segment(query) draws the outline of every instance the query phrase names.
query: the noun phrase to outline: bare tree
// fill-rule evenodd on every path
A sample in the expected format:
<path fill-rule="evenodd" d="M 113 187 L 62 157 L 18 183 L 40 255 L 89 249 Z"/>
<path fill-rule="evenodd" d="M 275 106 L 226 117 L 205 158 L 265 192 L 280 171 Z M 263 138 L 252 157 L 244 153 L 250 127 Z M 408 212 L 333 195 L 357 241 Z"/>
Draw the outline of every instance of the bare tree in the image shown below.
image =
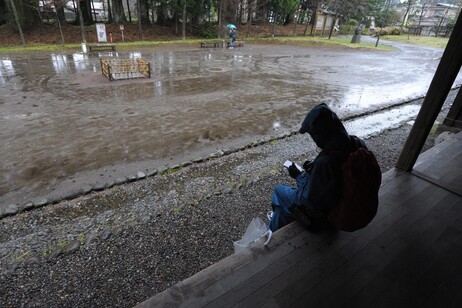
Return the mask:
<path fill-rule="evenodd" d="M 13 12 L 17 26 L 19 34 L 20 34 L 21 41 L 24 47 L 26 44 L 26 42 L 23 34 L 21 25 L 18 13 L 15 5 L 14 0 L 10 0 L 11 9 Z"/>
<path fill-rule="evenodd" d="M 407 3 L 405 14 L 404 14 L 402 23 L 401 27 L 403 28 L 408 20 L 411 9 L 411 8 L 414 4 L 416 0 L 408 0 Z"/>

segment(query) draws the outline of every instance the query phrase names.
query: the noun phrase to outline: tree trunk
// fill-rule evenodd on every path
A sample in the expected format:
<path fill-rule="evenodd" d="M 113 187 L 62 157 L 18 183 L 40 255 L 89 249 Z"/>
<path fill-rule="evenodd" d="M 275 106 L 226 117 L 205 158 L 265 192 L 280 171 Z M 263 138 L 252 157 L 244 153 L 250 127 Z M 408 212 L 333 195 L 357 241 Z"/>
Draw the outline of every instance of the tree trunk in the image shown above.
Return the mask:
<path fill-rule="evenodd" d="M 298 13 L 296 17 L 294 17 L 294 23 L 293 36 L 296 36 L 296 29 L 298 21 L 300 17 L 300 13 L 299 15 Z M 297 10 L 296 11 L 297 13 Z"/>
<path fill-rule="evenodd" d="M 16 4 L 15 8 L 20 20 L 22 26 L 26 29 L 33 27 L 36 27 L 37 24 L 40 23 L 40 19 L 38 14 L 36 14 L 36 7 L 33 7 L 28 1 L 22 0 L 16 0 Z"/>
<path fill-rule="evenodd" d="M 307 29 L 309 24 L 310 24 L 311 18 L 307 18 L 305 27 L 303 35 L 306 36 Z M 308 16 L 309 12 L 308 14 L 308 10 L 306 10 L 305 13 L 305 17 Z"/>
<path fill-rule="evenodd" d="M 423 19 L 423 16 L 426 12 L 425 11 L 427 3 L 426 5 L 426 3 L 422 5 L 421 13 L 419 17 L 418 27 L 419 26 L 420 28 L 422 17 Z"/>
<path fill-rule="evenodd" d="M 81 7 L 81 3 L 79 0 L 77 3 L 77 7 L 79 14 L 79 18 L 81 30 L 82 40 L 83 43 L 86 43 L 86 34 L 84 26 L 83 14 L 80 12 L 82 12 Z"/>
<path fill-rule="evenodd" d="M 185 40 L 186 38 L 185 32 L 186 30 L 186 0 L 183 0 L 183 5 L 182 22 L 182 39 Z"/>
<path fill-rule="evenodd" d="M 403 17 L 403 19 L 402 23 L 401 28 L 404 28 L 407 20 L 409 16 L 410 8 L 411 10 L 412 0 L 408 0 L 408 3 L 406 11 Z"/>
<path fill-rule="evenodd" d="M 312 36 L 316 36 L 316 29 L 318 26 L 318 9 L 315 9 L 313 13 L 314 18 L 313 19 L 313 24 L 311 26 L 311 31 L 310 35 Z"/>
<path fill-rule="evenodd" d="M 0 25 L 5 24 L 6 22 L 6 16 L 8 12 L 7 11 L 7 2 L 6 4 L 5 0 L 0 0 Z"/>
<path fill-rule="evenodd" d="M 272 33 L 272 37 L 275 37 L 275 27 L 277 19 L 277 13 L 276 10 L 273 14 L 273 22 Z"/>
<path fill-rule="evenodd" d="M 317 9 L 316 7 L 313 11 L 311 20 L 313 21 L 312 24 L 310 34 L 310 36 L 315 36 L 316 32 L 317 24 Z"/>
<path fill-rule="evenodd" d="M 179 34 L 179 19 L 178 14 L 175 14 L 175 34 Z"/>
<path fill-rule="evenodd" d="M 92 17 L 95 22 L 97 22 L 97 18 L 96 11 L 94 5 L 94 0 L 91 0 L 90 3 L 90 15 L 92 15 Z"/>
<path fill-rule="evenodd" d="M 190 9 L 190 12 L 193 14 L 190 14 L 190 18 L 191 24 L 196 25 L 200 25 L 203 16 L 204 10 L 204 2 L 202 1 L 194 1 L 193 5 Z"/>
<path fill-rule="evenodd" d="M 223 9 L 222 2 L 224 0 L 220 0 L 218 4 L 218 37 L 221 38 L 222 38 L 222 7 Z"/>
<path fill-rule="evenodd" d="M 91 7 L 90 0 L 79 0 L 81 17 L 83 18 L 84 25 L 89 25 L 93 24 L 93 20 L 91 12 Z"/>
<path fill-rule="evenodd" d="M 142 10 L 141 5 L 141 0 L 137 0 L 137 7 L 138 25 L 138 31 L 139 39 L 142 40 L 143 40 L 142 24 L 142 20 L 141 13 Z"/>
<path fill-rule="evenodd" d="M 440 20 L 436 29 L 435 37 L 438 37 L 438 34 L 440 30 L 442 24 L 444 20 L 446 15 L 447 15 L 448 10 L 446 10 L 445 14 L 442 16 Z"/>
<path fill-rule="evenodd" d="M 241 24 L 243 20 L 243 16 L 245 11 L 245 7 L 244 0 L 240 0 L 239 8 L 239 12 L 236 14 L 238 14 L 237 19 L 237 24 Z"/>
<path fill-rule="evenodd" d="M 252 0 L 249 0 L 248 3 L 248 7 L 247 24 L 247 30 L 246 37 L 248 37 L 250 36 L 250 32 L 252 21 L 252 14 L 253 16 L 252 9 Z"/>
<path fill-rule="evenodd" d="M 126 18 L 124 11 L 122 0 L 113 0 L 113 8 L 112 6 L 113 12 L 113 22 L 117 24 L 122 23 L 127 21 Z"/>
<path fill-rule="evenodd" d="M 56 17 L 56 21 L 58 25 L 60 33 L 62 44 L 66 44 L 65 43 L 63 32 L 62 30 L 60 18 L 57 15 Z"/>
<path fill-rule="evenodd" d="M 23 46 L 27 45 L 26 44 L 26 43 L 22 30 L 21 24 L 17 10 L 15 5 L 14 0 L 10 0 L 11 9 L 12 9 L 14 17 L 15 17 L 16 24 L 18 29 Z"/>
<path fill-rule="evenodd" d="M 336 22 L 338 17 L 337 14 L 337 12 L 332 22 L 332 24 L 330 30 L 328 39 L 332 39 L 331 38 Z"/>
<path fill-rule="evenodd" d="M 56 4 L 55 3 L 56 11 L 56 15 L 57 19 L 62 26 L 63 23 L 67 23 L 65 18 L 64 7 L 63 5 L 56 6 Z"/>
<path fill-rule="evenodd" d="M 268 2 L 265 0 L 256 0 L 255 11 L 255 17 L 254 22 L 259 23 L 263 22 L 265 24 L 269 22 L 268 15 L 268 10 L 269 12 L 268 6 Z"/>
<path fill-rule="evenodd" d="M 112 25 L 113 21 L 113 15 L 111 1 L 113 0 L 108 0 L 108 23 L 111 23 Z"/>
<path fill-rule="evenodd" d="M 129 0 L 126 0 L 127 6 L 128 15 L 129 19 L 129 22 L 132 23 L 131 11 L 130 9 Z"/>
<path fill-rule="evenodd" d="M 142 24 L 150 24 L 149 13 L 149 0 L 138 0 L 140 5 L 140 9 L 141 21 Z"/>

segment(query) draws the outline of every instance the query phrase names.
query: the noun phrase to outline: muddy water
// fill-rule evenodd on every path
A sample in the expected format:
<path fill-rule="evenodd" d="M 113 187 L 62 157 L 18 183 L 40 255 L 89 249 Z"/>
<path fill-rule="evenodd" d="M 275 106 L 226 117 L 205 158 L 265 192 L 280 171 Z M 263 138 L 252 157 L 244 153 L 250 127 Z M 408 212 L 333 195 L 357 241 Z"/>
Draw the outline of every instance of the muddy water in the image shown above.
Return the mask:
<path fill-rule="evenodd" d="M 36 53 L 15 55 L 7 54 L 0 55 L 0 138 L 1 142 L 0 183 L 0 203 L 24 203 L 106 182 L 163 166 L 197 158 L 221 149 L 242 145 L 250 141 L 296 129 L 307 110 L 316 103 L 326 102 L 343 116 L 376 109 L 392 103 L 425 94 L 443 51 L 428 48 L 408 47 L 392 53 L 319 49 L 278 46 L 247 46 L 234 50 L 193 48 L 178 51 L 160 50 L 93 55 Z M 142 57 L 152 63 L 152 79 L 122 80 L 110 82 L 100 73 L 99 57 Z M 378 118 L 377 123 L 387 120 Z"/>

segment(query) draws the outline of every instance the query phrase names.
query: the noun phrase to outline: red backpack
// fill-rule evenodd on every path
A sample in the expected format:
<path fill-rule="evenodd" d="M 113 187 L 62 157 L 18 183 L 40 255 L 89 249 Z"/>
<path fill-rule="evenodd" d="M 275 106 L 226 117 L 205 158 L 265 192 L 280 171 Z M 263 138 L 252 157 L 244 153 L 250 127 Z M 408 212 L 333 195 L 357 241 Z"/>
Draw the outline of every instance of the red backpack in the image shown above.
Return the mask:
<path fill-rule="evenodd" d="M 376 215 L 378 206 L 378 193 L 381 183 L 381 171 L 377 161 L 373 153 L 367 149 L 362 147 L 358 137 L 353 137 L 356 144 L 356 150 L 350 153 L 344 162 L 342 167 L 343 179 L 342 194 L 338 205 L 329 211 L 328 216 L 328 220 L 339 230 L 351 232 L 363 228 L 369 224 Z"/>

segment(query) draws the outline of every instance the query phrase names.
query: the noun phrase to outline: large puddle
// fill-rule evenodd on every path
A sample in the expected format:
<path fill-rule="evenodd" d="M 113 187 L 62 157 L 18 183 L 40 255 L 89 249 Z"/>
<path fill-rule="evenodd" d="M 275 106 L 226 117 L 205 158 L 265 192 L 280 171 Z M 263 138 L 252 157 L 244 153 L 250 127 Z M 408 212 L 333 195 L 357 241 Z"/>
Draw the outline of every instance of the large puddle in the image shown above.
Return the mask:
<path fill-rule="evenodd" d="M 192 48 L 180 51 L 158 50 L 94 55 L 37 53 L 0 56 L 0 133 L 2 158 L 0 164 L 0 204 L 34 202 L 49 195 L 106 182 L 122 177 L 198 158 L 221 149 L 228 148 L 296 129 L 310 107 L 321 102 L 329 104 L 343 117 L 376 109 L 425 94 L 443 51 L 429 48 L 411 47 L 391 53 L 282 46 L 249 46 L 234 50 Z M 143 58 L 151 62 L 152 78 L 109 82 L 100 72 L 99 57 Z M 355 133 L 360 135 L 409 119 L 405 114 L 414 116 L 417 111 L 411 108 L 386 117 L 380 116 L 372 120 L 354 125 Z"/>

